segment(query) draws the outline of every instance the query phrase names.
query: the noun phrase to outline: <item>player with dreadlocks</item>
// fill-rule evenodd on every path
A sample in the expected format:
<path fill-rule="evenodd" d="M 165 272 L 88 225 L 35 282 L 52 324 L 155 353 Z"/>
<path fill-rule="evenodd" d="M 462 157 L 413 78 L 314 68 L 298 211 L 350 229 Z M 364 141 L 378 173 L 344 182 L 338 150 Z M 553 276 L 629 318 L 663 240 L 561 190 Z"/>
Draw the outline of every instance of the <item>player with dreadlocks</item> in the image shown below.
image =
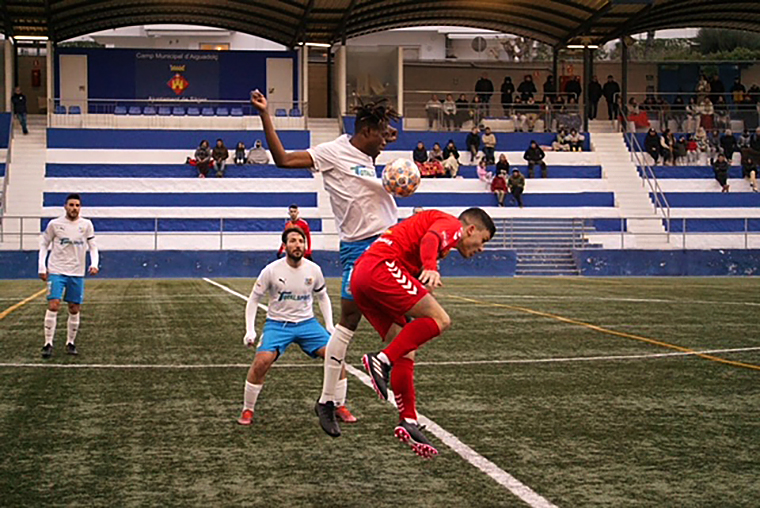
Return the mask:
<path fill-rule="evenodd" d="M 345 422 L 352 422 L 357 420 L 343 405 L 336 411 L 335 400 L 345 400 L 346 380 L 339 380 L 347 348 L 361 319 L 362 315 L 350 292 L 350 281 L 355 261 L 379 236 L 398 222 L 398 212 L 394 199 L 384 190 L 380 179 L 376 174 L 374 161 L 388 143 L 396 139 L 397 131 L 389 124 L 400 117 L 383 101 L 359 105 L 355 110 L 355 132 L 353 136 L 343 135 L 334 140 L 303 151 L 285 152 L 267 109 L 267 99 L 258 90 L 251 93 L 251 102 L 259 111 L 269 148 L 276 165 L 285 168 L 309 168 L 322 174 L 325 189 L 329 195 L 340 239 L 340 260 L 342 268 L 341 309 L 339 324 L 335 327 L 325 351 L 323 391 L 315 407 L 322 429 L 332 437 L 338 437 L 341 433 L 337 418 Z"/>

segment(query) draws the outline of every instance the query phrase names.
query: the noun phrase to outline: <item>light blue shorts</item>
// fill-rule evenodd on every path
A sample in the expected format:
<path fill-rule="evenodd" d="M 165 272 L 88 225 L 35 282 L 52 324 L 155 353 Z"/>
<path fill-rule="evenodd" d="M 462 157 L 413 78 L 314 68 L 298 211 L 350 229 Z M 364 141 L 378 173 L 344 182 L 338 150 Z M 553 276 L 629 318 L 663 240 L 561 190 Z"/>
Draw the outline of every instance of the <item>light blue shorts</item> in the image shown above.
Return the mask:
<path fill-rule="evenodd" d="M 353 300 L 350 288 L 351 275 L 356 261 L 380 235 L 377 235 L 366 239 L 353 242 L 349 242 L 341 241 L 339 254 L 342 271 L 341 299 Z"/>
<path fill-rule="evenodd" d="M 276 352 L 278 357 L 284 353 L 290 344 L 295 343 L 307 354 L 313 358 L 317 357 L 316 352 L 326 346 L 331 337 L 315 317 L 298 323 L 292 323 L 267 319 L 257 351 L 263 351 Z"/>
<path fill-rule="evenodd" d="M 84 277 L 62 275 L 58 274 L 48 274 L 47 285 L 47 300 L 60 300 L 63 298 L 69 303 L 82 304 L 84 295 Z"/>

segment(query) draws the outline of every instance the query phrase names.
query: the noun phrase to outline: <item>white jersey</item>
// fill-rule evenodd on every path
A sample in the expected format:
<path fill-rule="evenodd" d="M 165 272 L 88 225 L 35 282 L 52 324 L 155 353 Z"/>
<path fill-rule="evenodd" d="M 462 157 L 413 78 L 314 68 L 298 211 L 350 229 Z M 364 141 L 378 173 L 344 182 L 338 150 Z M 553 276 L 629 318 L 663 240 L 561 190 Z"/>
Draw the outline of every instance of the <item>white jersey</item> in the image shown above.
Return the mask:
<path fill-rule="evenodd" d="M 88 249 L 91 253 L 91 266 L 98 266 L 98 253 L 95 243 L 94 229 L 91 221 L 81 217 L 73 221 L 69 220 L 65 215 L 50 221 L 41 236 L 40 243 L 39 264 L 38 269 L 39 273 L 46 273 L 73 276 L 85 276 L 86 253 Z M 50 255 L 46 267 L 45 260 L 48 249 L 52 243 Z"/>
<path fill-rule="evenodd" d="M 398 222 L 398 211 L 395 201 L 383 188 L 381 179 L 377 177 L 372 158 L 355 147 L 350 143 L 348 135 L 342 135 L 333 141 L 321 144 L 308 150 L 313 160 L 313 170 L 322 173 L 325 187 L 330 197 L 332 211 L 335 217 L 340 239 L 344 241 L 358 241 L 380 234 Z"/>
<path fill-rule="evenodd" d="M 252 291 L 261 297 L 268 292 L 269 298 L 267 318 L 279 321 L 300 322 L 314 317 L 313 308 L 313 293 L 325 291 L 325 281 L 320 267 L 315 263 L 304 258 L 298 267 L 294 268 L 287 263 L 288 258 L 284 257 L 267 265 L 260 273 Z"/>

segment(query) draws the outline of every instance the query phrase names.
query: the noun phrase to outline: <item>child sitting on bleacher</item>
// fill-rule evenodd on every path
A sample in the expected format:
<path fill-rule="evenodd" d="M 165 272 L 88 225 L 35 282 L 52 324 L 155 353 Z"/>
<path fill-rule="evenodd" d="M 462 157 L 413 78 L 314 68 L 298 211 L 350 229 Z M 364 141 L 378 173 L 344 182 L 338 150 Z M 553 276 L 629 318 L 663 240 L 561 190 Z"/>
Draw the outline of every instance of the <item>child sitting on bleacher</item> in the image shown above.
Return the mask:
<path fill-rule="evenodd" d="M 493 173 L 487 170 L 487 164 L 485 158 L 481 158 L 477 166 L 476 172 L 480 181 L 485 184 L 487 189 L 490 189 L 492 178 L 493 180 Z"/>
<path fill-rule="evenodd" d="M 246 160 L 245 147 L 244 143 L 241 140 L 237 145 L 235 152 L 234 160 L 235 164 L 239 166 L 245 164 Z"/>
<path fill-rule="evenodd" d="M 556 139 L 552 143 L 552 151 L 571 151 L 571 146 L 568 137 L 567 131 L 563 127 L 557 135 Z"/>
<path fill-rule="evenodd" d="M 699 158 L 699 146 L 693 135 L 689 135 L 686 145 L 688 155 L 687 156 L 687 160 L 692 163 L 697 162 Z"/>
<path fill-rule="evenodd" d="M 573 128 L 567 138 L 567 140 L 569 143 L 571 151 L 576 152 L 583 151 L 583 143 L 585 139 L 585 136 L 581 134 L 575 129 Z"/>
<path fill-rule="evenodd" d="M 673 147 L 674 163 L 675 165 L 679 165 L 683 163 L 687 157 L 688 154 L 687 141 L 683 135 L 676 142 Z M 695 151 L 696 149 L 696 143 L 695 146 Z"/>

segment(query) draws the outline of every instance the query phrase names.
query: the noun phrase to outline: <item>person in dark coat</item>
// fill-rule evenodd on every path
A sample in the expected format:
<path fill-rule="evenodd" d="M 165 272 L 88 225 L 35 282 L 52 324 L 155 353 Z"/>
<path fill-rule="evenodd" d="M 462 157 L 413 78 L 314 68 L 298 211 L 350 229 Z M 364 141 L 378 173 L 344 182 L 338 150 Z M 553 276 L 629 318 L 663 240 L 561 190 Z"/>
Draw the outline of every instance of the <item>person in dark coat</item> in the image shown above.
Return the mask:
<path fill-rule="evenodd" d="M 602 86 L 599 82 L 597 76 L 594 76 L 591 82 L 588 86 L 588 91 L 587 89 L 589 104 L 589 119 L 592 120 L 596 119 L 598 112 L 598 103 L 603 96 L 603 90 Z"/>
<path fill-rule="evenodd" d="M 571 97 L 575 97 L 576 101 L 580 101 L 582 93 L 582 88 L 580 80 L 580 76 L 576 75 L 570 80 L 566 83 L 564 91 Z"/>
<path fill-rule="evenodd" d="M 510 76 L 506 76 L 501 86 L 501 102 L 503 110 L 504 116 L 509 116 L 509 110 L 513 101 L 513 97 L 515 90 L 514 84 L 513 84 Z"/>
<path fill-rule="evenodd" d="M 21 88 L 17 86 L 14 90 L 14 92 L 11 98 L 13 113 L 18 120 L 22 128 L 23 134 L 28 134 L 27 119 L 27 97 L 21 92 Z"/>
<path fill-rule="evenodd" d="M 644 148 L 646 152 L 653 160 L 653 164 L 657 164 L 660 156 L 661 140 L 654 128 L 650 128 L 646 137 L 644 141 Z"/>
<path fill-rule="evenodd" d="M 721 192 L 725 193 L 729 192 L 729 186 L 727 182 L 730 166 L 724 154 L 719 154 L 716 160 L 711 160 L 711 164 L 714 172 L 716 181 L 720 184 L 722 188 Z"/>
<path fill-rule="evenodd" d="M 720 147 L 726 157 L 729 164 L 731 163 L 733 156 L 739 149 L 738 143 L 731 130 L 727 128 L 723 136 L 721 136 L 719 141 Z"/>
<path fill-rule="evenodd" d="M 619 84 L 614 79 L 612 75 L 609 75 L 605 84 L 602 89 L 602 93 L 607 103 L 609 120 L 615 120 L 618 114 L 618 110 L 616 100 L 621 90 Z"/>
<path fill-rule="evenodd" d="M 428 153 L 426 148 L 423 142 L 419 141 L 416 148 L 413 151 L 413 161 L 419 166 L 427 162 L 428 158 Z"/>
<path fill-rule="evenodd" d="M 492 81 L 488 78 L 488 74 L 484 72 L 481 77 L 476 83 L 475 87 L 475 91 L 478 95 L 486 116 L 490 116 L 490 101 L 494 91 L 494 86 Z"/>
<path fill-rule="evenodd" d="M 519 85 L 517 90 L 520 94 L 521 100 L 523 102 L 527 102 L 529 98 L 533 98 L 537 91 L 536 87 L 530 74 L 524 76 L 523 82 Z"/>
<path fill-rule="evenodd" d="M 473 127 L 472 131 L 467 135 L 466 140 L 467 149 L 471 156 L 470 164 L 474 162 L 478 152 L 480 148 L 481 139 L 480 138 L 479 131 L 477 127 Z"/>
<path fill-rule="evenodd" d="M 524 158 L 528 163 L 528 174 L 529 178 L 534 178 L 534 169 L 535 165 L 540 165 L 541 169 L 541 178 L 547 178 L 547 166 L 543 159 L 545 158 L 545 154 L 538 144 L 535 140 L 531 140 L 530 145 L 524 154 Z"/>

